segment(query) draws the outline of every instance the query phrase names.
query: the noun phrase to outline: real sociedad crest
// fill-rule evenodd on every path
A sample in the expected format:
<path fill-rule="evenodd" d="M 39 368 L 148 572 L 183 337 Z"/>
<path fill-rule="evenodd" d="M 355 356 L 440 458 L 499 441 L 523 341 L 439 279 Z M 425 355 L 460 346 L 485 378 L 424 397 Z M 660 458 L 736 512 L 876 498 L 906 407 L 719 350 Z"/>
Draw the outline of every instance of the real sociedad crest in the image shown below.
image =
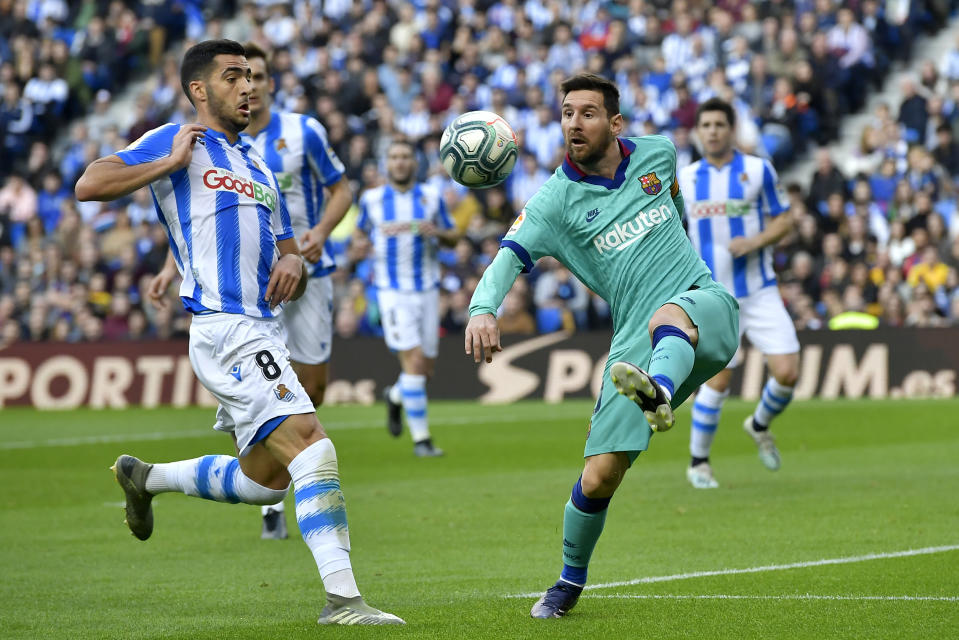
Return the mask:
<path fill-rule="evenodd" d="M 645 193 L 652 195 L 657 195 L 660 191 L 662 187 L 662 184 L 655 172 L 651 172 L 640 177 L 639 180 Z"/>

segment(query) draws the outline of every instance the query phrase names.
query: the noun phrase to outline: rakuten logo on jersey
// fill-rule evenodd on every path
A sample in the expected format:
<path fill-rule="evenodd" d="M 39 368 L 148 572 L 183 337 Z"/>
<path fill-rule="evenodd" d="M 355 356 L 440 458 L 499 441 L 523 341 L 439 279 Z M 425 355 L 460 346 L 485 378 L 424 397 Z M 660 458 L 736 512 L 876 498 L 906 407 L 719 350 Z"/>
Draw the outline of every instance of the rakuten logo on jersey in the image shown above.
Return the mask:
<path fill-rule="evenodd" d="M 223 169 L 213 168 L 203 174 L 203 184 L 210 189 L 220 191 L 231 191 L 245 195 L 273 211 L 276 205 L 277 196 L 275 191 L 271 188 L 256 182 L 251 179 L 240 176 L 230 171 Z"/>
<path fill-rule="evenodd" d="M 641 239 L 656 226 L 669 219 L 673 212 L 665 204 L 648 212 L 642 211 L 638 212 L 634 219 L 623 224 L 618 222 L 593 238 L 593 244 L 601 255 L 608 251 L 621 251 Z"/>

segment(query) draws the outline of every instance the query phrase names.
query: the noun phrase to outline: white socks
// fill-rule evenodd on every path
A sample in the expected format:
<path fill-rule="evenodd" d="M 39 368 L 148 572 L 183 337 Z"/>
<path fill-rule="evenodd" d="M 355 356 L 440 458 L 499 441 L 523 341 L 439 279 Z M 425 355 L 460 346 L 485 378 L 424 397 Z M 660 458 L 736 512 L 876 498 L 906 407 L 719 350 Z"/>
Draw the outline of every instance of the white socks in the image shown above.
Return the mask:
<path fill-rule="evenodd" d="M 403 373 L 399 377 L 399 384 L 402 397 L 402 402 L 413 442 L 419 442 L 430 437 L 427 414 L 426 376 Z"/>
<path fill-rule="evenodd" d="M 722 393 L 716 391 L 706 384 L 702 384 L 698 390 L 692 410 L 692 426 L 690 436 L 690 452 L 693 457 L 700 458 L 708 458 L 713 440 L 719 423 L 722 405 L 729 394 L 728 390 Z"/>
<path fill-rule="evenodd" d="M 348 598 L 359 595 L 352 569 L 349 555 L 350 547 L 344 497 L 340 489 L 336 456 L 333 444 L 327 437 L 302 450 L 287 466 L 292 479 L 296 504 L 296 515 L 302 537 L 313 554 L 326 592 Z"/>
<path fill-rule="evenodd" d="M 754 421 L 767 427 L 770 426 L 773 419 L 785 410 L 792 398 L 794 387 L 783 385 L 779 383 L 771 376 L 764 387 L 759 404 L 757 406 L 754 413 Z"/>
<path fill-rule="evenodd" d="M 241 502 L 256 505 L 266 505 L 281 502 L 287 493 L 288 489 L 276 490 L 261 486 L 243 474 L 236 457 L 221 455 L 209 455 L 198 458 L 170 463 L 155 463 L 147 477 L 146 488 L 150 493 L 177 492 L 220 502 L 237 503 Z"/>

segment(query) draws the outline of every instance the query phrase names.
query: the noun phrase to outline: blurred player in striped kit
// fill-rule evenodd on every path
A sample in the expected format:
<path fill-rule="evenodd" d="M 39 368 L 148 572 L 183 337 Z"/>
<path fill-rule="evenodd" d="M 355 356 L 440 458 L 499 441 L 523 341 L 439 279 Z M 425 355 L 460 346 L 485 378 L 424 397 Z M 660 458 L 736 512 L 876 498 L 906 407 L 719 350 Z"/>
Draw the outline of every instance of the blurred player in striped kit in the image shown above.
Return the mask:
<path fill-rule="evenodd" d="M 733 148 L 735 136 L 735 112 L 729 104 L 714 97 L 700 105 L 697 112 L 696 133 L 703 147 L 704 158 L 684 168 L 677 176 L 685 198 L 689 237 L 717 281 L 736 297 L 740 307 L 740 331 L 766 356 L 771 375 L 763 388 L 761 400 L 742 426 L 757 445 L 761 463 L 772 471 L 780 467 L 780 456 L 769 428 L 772 422 L 789 404 L 798 376 L 800 347 L 792 321 L 783 305 L 772 264 L 772 246 L 787 234 L 792 226 L 787 201 L 780 193 L 776 172 L 767 160 L 742 153 Z M 711 446 L 719 423 L 722 406 L 728 394 L 732 370 L 728 367 L 699 388 L 694 405 L 690 444 L 691 458 L 686 477 L 695 488 L 718 488 L 709 460 Z M 730 367 L 738 365 L 741 355 L 737 354 Z"/>
<path fill-rule="evenodd" d="M 420 457 L 438 457 L 444 453 L 433 444 L 428 424 L 426 384 L 432 374 L 438 350 L 439 324 L 439 265 L 437 260 L 438 240 L 453 245 L 460 235 L 448 213 L 441 194 L 429 185 L 415 182 L 417 164 L 414 146 L 409 141 L 397 139 L 389 145 L 386 158 L 387 184 L 367 191 L 360 197 L 360 214 L 357 227 L 371 238 L 374 261 L 374 283 L 377 288 L 381 321 L 387 346 L 397 353 L 402 368 L 398 380 L 385 391 L 388 413 L 388 429 L 392 435 L 399 436 L 402 430 L 401 409 L 405 412 L 416 455 Z"/>
<path fill-rule="evenodd" d="M 277 180 L 264 158 L 238 135 L 250 123 L 251 70 L 243 46 L 227 39 L 202 42 L 187 50 L 181 68 L 181 86 L 197 110 L 197 124 L 168 124 L 152 130 L 124 150 L 92 162 L 76 185 L 77 199 L 109 201 L 149 185 L 160 221 L 167 229 L 172 252 L 183 279 L 179 292 L 185 308 L 192 313 L 189 356 L 196 376 L 219 402 L 215 429 L 232 434 L 238 456 L 210 455 L 167 463 L 147 463 L 129 455 L 120 455 L 113 468 L 126 497 L 126 523 L 135 537 L 146 541 L 153 533 L 152 498 L 159 493 L 176 492 L 220 502 L 269 505 L 284 499 L 292 483 L 300 532 L 313 555 L 326 591 L 326 603 L 317 622 L 324 624 L 403 624 L 402 619 L 368 606 L 361 597 L 352 571 L 348 526 L 335 449 L 316 416 L 314 405 L 290 364 L 281 317 L 283 303 L 303 295 L 309 275 L 306 262 L 301 258 Z"/>

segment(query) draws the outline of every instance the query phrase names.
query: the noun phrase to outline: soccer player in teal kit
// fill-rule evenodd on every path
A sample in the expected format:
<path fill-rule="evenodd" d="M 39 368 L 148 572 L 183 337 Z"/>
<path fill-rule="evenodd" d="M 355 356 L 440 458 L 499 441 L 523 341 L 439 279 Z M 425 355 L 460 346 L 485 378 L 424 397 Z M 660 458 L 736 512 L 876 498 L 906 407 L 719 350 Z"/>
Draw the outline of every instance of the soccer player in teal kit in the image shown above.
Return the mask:
<path fill-rule="evenodd" d="M 588 562 L 603 528 L 610 499 L 635 459 L 648 447 L 652 431 L 665 431 L 674 425 L 673 410 L 703 382 L 722 370 L 733 356 L 738 345 L 738 307 L 734 298 L 711 278 L 709 270 L 692 247 L 682 227 L 683 202 L 676 179 L 676 151 L 665 137 L 619 138 L 623 128 L 618 89 L 612 82 L 593 74 L 580 74 L 562 82 L 562 126 L 568 155 L 563 164 L 526 205 L 503 240 L 497 256 L 485 272 L 471 300 L 465 347 L 478 363 L 482 353 L 488 363 L 500 348 L 495 312 L 519 273 L 529 271 L 536 260 L 547 255 L 555 257 L 587 286 L 610 303 L 615 327 L 601 390 L 591 420 L 584 453 L 585 466 L 565 508 L 563 532 L 563 566 L 560 578 L 534 605 L 530 614 L 537 619 L 563 617 L 575 604 L 586 582 Z"/>

